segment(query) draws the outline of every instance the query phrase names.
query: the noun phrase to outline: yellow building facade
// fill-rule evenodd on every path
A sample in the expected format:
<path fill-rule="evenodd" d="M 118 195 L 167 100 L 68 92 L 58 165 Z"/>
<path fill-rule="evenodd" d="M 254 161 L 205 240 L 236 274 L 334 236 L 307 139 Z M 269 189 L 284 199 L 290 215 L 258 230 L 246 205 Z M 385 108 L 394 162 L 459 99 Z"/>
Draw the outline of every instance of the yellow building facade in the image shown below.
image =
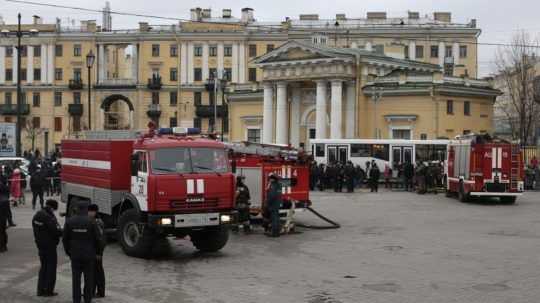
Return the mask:
<path fill-rule="evenodd" d="M 401 61 L 414 61 L 424 64 L 427 72 L 435 74 L 440 78 L 455 76 L 464 81 L 477 76 L 477 53 L 476 42 L 480 33 L 475 20 L 464 23 L 453 23 L 451 13 L 437 13 L 425 18 L 413 12 L 395 19 L 377 11 L 360 18 L 351 18 L 341 14 L 331 19 L 321 19 L 316 15 L 301 15 L 297 18 L 287 18 L 282 22 L 268 22 L 256 20 L 253 8 L 244 8 L 236 18 L 228 8 L 217 14 L 208 9 L 191 9 L 191 20 L 171 25 L 152 25 L 139 22 L 139 27 L 131 30 L 113 30 L 109 15 L 100 27 L 95 21 L 84 21 L 77 27 L 43 23 L 37 17 L 32 24 L 23 24 L 23 30 L 34 33 L 24 36 L 21 65 L 25 126 L 23 133 L 24 147 L 51 148 L 65 138 L 72 136 L 85 129 L 143 129 L 151 119 L 163 127 L 174 126 L 197 127 L 222 134 L 229 140 L 263 140 L 263 121 L 264 88 L 272 84 L 277 97 L 279 83 L 265 75 L 265 65 L 259 59 L 296 40 L 304 46 L 311 44 L 330 48 L 359 50 Z M 342 135 L 359 137 L 386 136 L 390 133 L 387 128 L 389 121 L 396 126 L 405 122 L 389 116 L 416 114 L 414 138 L 427 134 L 428 138 L 453 135 L 465 131 L 491 131 L 491 125 L 478 122 L 491 117 L 491 108 L 483 95 L 474 98 L 468 95 L 451 97 L 457 114 L 446 118 L 446 103 L 450 98 L 436 93 L 432 96 L 383 95 L 375 107 L 367 90 L 393 71 L 378 71 L 370 71 L 364 79 L 356 80 L 354 69 L 343 81 L 342 90 L 344 98 L 350 83 L 355 82 L 356 101 L 354 115 L 347 112 L 347 107 L 342 106 L 342 118 L 347 121 L 354 118 L 354 131 L 343 125 Z M 0 24 L 0 121 L 15 122 L 16 86 L 17 78 L 15 24 Z M 316 101 L 317 82 L 304 80 L 288 83 L 286 99 L 301 98 L 299 111 L 306 115 L 298 117 L 301 127 L 286 139 L 298 138 L 293 143 L 298 146 L 314 136 L 315 112 L 305 112 Z M 91 51 L 97 57 L 90 71 L 91 79 L 90 111 L 88 104 L 88 88 L 86 56 Z M 466 117 L 457 112 L 464 102 L 470 102 L 471 115 L 483 115 Z M 422 118 L 433 108 L 438 108 L 437 120 Z M 220 85 L 216 95 L 212 86 L 214 74 L 220 78 Z M 289 120 L 280 116 L 273 124 L 276 129 Z M 327 73 L 327 83 L 328 99 L 332 90 L 331 73 Z M 326 105 L 331 116 L 330 99 Z M 28 134 L 33 131 L 38 135 L 33 137 Z M 412 74 L 406 69 L 404 77 Z M 277 142 L 274 132 L 271 141 Z M 272 103 L 275 110 L 277 99 Z"/>

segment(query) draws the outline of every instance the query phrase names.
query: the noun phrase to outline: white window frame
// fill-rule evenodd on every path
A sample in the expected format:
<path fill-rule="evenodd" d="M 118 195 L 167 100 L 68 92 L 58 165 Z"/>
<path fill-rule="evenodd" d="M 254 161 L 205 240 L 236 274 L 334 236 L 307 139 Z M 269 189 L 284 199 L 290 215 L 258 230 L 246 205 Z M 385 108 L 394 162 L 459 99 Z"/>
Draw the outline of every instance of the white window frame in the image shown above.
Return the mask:
<path fill-rule="evenodd" d="M 393 135 L 393 131 L 396 130 L 409 130 L 411 135 L 410 140 L 413 140 L 414 138 L 414 127 L 409 125 L 395 126 L 391 126 L 393 125 L 389 126 L 389 137 L 390 139 L 394 139 Z"/>
<path fill-rule="evenodd" d="M 260 134 L 260 138 L 259 142 L 254 142 L 257 143 L 263 143 L 261 142 L 262 138 L 262 134 L 263 135 L 261 126 L 246 126 L 245 128 L 244 137 L 244 141 L 248 141 L 248 130 L 254 130 L 252 129 L 259 130 Z"/>

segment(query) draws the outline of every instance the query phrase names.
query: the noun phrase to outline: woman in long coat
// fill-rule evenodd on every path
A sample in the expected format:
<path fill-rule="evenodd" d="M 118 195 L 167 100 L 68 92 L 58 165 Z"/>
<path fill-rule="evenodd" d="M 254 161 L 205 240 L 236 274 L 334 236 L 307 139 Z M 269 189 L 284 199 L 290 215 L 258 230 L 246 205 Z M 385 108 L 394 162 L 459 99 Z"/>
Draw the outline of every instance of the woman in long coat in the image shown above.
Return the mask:
<path fill-rule="evenodd" d="M 13 172 L 10 179 L 10 191 L 11 199 L 13 202 L 14 206 L 16 206 L 22 202 L 23 192 L 21 186 L 21 172 L 17 167 Z"/>

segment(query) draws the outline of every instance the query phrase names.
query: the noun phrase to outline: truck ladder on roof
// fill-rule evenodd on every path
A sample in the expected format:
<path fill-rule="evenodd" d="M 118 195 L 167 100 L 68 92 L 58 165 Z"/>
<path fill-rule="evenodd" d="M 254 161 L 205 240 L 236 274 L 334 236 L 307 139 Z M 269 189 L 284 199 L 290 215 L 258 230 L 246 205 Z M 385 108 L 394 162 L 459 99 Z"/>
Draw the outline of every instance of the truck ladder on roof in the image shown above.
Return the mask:
<path fill-rule="evenodd" d="M 247 142 L 241 142 L 239 143 L 226 143 L 227 148 L 231 150 L 236 153 L 256 155 L 274 157 L 282 157 L 286 159 L 293 160 L 298 159 L 299 153 L 297 150 L 292 148 L 288 146 L 264 144 Z"/>
<path fill-rule="evenodd" d="M 519 146 L 517 145 L 512 145 L 511 150 L 511 163 L 510 182 L 510 186 L 511 190 L 517 190 L 518 188 L 519 174 L 520 164 L 519 157 L 521 152 Z"/>

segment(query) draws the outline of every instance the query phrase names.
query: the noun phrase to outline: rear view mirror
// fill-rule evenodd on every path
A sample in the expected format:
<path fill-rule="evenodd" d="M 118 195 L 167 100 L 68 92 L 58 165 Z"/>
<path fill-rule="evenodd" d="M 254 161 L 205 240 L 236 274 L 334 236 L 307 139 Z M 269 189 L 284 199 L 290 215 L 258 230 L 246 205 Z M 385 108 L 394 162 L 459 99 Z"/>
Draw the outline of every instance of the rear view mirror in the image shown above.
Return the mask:
<path fill-rule="evenodd" d="M 131 157 L 131 176 L 137 176 L 138 171 L 139 155 L 137 154 L 133 154 Z"/>

